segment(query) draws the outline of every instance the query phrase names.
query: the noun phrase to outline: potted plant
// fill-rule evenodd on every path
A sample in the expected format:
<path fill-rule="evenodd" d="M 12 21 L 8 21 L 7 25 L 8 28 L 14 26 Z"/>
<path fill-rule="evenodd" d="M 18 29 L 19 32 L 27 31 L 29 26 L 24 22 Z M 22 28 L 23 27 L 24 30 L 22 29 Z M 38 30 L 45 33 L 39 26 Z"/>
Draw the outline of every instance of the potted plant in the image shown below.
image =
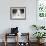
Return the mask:
<path fill-rule="evenodd" d="M 40 43 L 40 41 L 42 38 L 46 38 L 43 36 L 46 36 L 45 34 L 46 34 L 45 32 L 35 32 L 33 35 L 36 37 L 38 42 Z"/>
<path fill-rule="evenodd" d="M 37 32 L 34 33 L 33 35 L 36 37 L 38 42 L 40 42 L 40 40 L 42 40 L 43 37 L 45 38 L 44 36 L 46 36 L 46 33 L 45 32 L 40 32 L 39 30 L 44 30 L 45 29 L 45 26 L 37 26 L 37 25 L 32 25 L 33 28 L 35 28 L 35 30 L 37 30 Z M 39 31 L 39 32 L 38 31 Z"/>

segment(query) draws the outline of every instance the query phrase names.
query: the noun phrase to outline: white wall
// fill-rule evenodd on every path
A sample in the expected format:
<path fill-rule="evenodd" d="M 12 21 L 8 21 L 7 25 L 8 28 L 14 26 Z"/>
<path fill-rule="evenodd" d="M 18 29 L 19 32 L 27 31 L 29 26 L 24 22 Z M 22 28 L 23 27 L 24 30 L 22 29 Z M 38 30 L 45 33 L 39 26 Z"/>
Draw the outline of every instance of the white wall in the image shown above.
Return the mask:
<path fill-rule="evenodd" d="M 32 37 L 32 32 L 33 32 L 30 26 L 33 24 L 36 24 L 36 0 L 0 0 L 0 34 L 1 34 L 7 31 L 8 33 L 9 29 L 8 31 L 6 30 L 12 27 L 17 27 L 15 26 L 19 27 L 19 31 L 22 32 L 30 32 L 30 33 Z M 26 7 L 26 20 L 10 20 L 10 7 Z"/>
<path fill-rule="evenodd" d="M 36 0 L 7 0 L 9 1 L 5 0 L 3 1 L 1 0 L 0 1 L 0 33 L 4 32 L 4 29 L 8 29 L 9 28 L 18 26 L 19 27 L 19 31 L 22 32 L 28 32 L 32 30 L 29 30 L 29 28 L 32 24 L 36 24 Z M 10 20 L 10 7 L 26 7 L 26 20 Z"/>

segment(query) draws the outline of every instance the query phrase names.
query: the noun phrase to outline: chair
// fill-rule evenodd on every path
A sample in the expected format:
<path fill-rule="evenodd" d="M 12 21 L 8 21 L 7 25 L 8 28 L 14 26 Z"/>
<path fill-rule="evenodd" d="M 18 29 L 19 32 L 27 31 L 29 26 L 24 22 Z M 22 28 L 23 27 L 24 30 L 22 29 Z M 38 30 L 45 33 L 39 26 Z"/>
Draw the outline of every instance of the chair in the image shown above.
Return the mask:
<path fill-rule="evenodd" d="M 15 39 L 16 41 L 16 46 L 18 46 L 18 37 L 18 33 L 17 35 L 15 34 L 11 35 L 13 34 L 6 33 L 5 36 L 5 46 L 9 45 L 8 44 L 7 39 L 11 37 L 12 36 L 17 36 Z"/>
<path fill-rule="evenodd" d="M 29 37 L 29 33 L 21 33 L 21 37 L 23 37 L 19 39 L 21 40 L 25 40 L 20 42 L 19 41 L 19 46 L 30 46 Z"/>
<path fill-rule="evenodd" d="M 5 46 L 9 45 L 8 44 L 7 39 L 8 38 L 12 37 L 13 39 L 13 36 L 17 36 L 17 38 L 14 39 L 17 40 L 16 42 L 16 46 L 18 46 L 18 31 L 18 27 L 14 28 L 11 28 L 11 33 L 5 33 Z"/>

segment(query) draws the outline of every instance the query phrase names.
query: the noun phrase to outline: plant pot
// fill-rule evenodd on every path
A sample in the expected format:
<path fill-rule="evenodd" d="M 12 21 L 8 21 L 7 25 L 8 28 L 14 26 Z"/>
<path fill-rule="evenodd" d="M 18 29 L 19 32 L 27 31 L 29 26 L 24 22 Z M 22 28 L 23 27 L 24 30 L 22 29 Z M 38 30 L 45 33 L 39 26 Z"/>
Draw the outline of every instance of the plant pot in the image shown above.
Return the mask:
<path fill-rule="evenodd" d="M 46 39 L 40 39 L 40 43 L 44 43 L 44 40 Z"/>
<path fill-rule="evenodd" d="M 37 39 L 37 43 L 40 43 L 40 39 Z"/>
<path fill-rule="evenodd" d="M 43 43 L 45 39 L 39 39 L 36 41 L 40 44 Z"/>

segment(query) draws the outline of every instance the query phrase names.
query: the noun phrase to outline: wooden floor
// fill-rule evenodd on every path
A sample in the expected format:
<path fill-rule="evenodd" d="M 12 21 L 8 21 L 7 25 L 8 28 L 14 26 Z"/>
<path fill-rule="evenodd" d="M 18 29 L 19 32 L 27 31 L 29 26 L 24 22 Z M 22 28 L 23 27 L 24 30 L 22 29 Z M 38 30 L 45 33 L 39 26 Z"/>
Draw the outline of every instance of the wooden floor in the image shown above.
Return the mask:
<path fill-rule="evenodd" d="M 37 43 L 32 42 L 31 44 L 30 42 L 30 46 L 37 46 Z M 15 46 L 15 43 L 11 43 L 13 42 L 9 43 L 8 42 L 8 46 Z M 4 46 L 4 45 L 3 41 L 2 44 L 0 41 L 0 46 Z M 41 46 L 46 46 L 46 44 L 45 42 L 44 45 Z"/>

